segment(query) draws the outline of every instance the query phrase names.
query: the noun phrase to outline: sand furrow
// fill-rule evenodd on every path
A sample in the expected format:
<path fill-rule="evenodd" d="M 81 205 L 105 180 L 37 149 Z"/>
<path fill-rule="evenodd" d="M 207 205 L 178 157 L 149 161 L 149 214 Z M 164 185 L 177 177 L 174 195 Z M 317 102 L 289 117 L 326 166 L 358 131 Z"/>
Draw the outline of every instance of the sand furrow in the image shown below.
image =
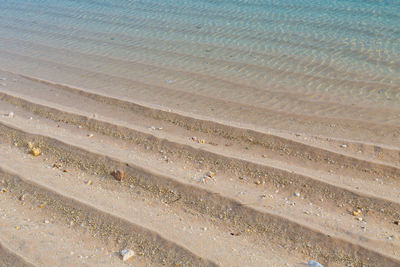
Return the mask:
<path fill-rule="evenodd" d="M 15 252 L 11 250 L 4 244 L 0 240 L 0 265 L 6 267 L 10 266 L 11 267 L 32 267 L 36 266 L 31 263 L 30 263 L 20 255 Z"/>
<path fill-rule="evenodd" d="M 208 96 L 198 95 L 169 88 L 155 86 L 140 82 L 133 83 L 132 79 L 128 79 L 118 76 L 94 72 L 88 72 L 76 67 L 70 67 L 64 64 L 60 65 L 54 62 L 49 62 L 46 60 L 40 60 L 36 58 L 35 61 L 41 61 L 41 68 L 46 68 L 46 64 L 50 69 L 54 69 L 55 65 L 59 68 L 63 68 L 65 78 L 69 68 L 74 76 L 73 72 L 85 73 L 85 79 L 95 79 L 102 82 L 100 87 L 96 86 L 95 90 L 108 91 L 116 84 L 120 84 L 117 86 L 125 86 L 130 91 L 123 90 L 122 95 L 127 94 L 131 97 L 134 92 L 136 98 L 146 102 L 161 103 L 163 99 L 168 98 L 172 105 L 184 110 L 195 107 L 196 111 L 203 115 L 212 116 L 225 120 L 255 124 L 264 127 L 274 126 L 276 128 L 290 129 L 296 127 L 302 131 L 308 132 L 312 129 L 326 129 L 326 135 L 337 132 L 346 137 L 355 136 L 352 132 L 358 131 L 357 139 L 366 139 L 373 142 L 388 143 L 385 139 L 393 140 L 398 134 L 398 126 L 382 126 L 368 122 L 357 123 L 353 120 L 333 119 L 320 118 L 301 114 L 289 114 L 273 111 L 267 114 L 265 109 L 257 108 L 247 105 L 239 104 L 229 101 L 224 101 Z M 7 54 L 12 55 L 14 61 L 19 58 L 23 59 L 27 66 L 30 56 L 21 56 L 13 53 L 11 54 L 7 52 Z M 287 124 L 288 119 L 292 124 Z M 177 102 L 173 104 L 174 98 Z"/>
<path fill-rule="evenodd" d="M 195 130 L 206 133 L 212 136 L 222 137 L 228 142 L 235 140 L 244 141 L 250 145 L 254 145 L 271 150 L 278 154 L 283 153 L 290 156 L 311 163 L 321 163 L 325 165 L 313 166 L 315 168 L 321 168 L 326 171 L 334 169 L 339 173 L 347 169 L 351 169 L 353 173 L 359 171 L 359 176 L 364 176 L 369 173 L 369 179 L 379 176 L 389 180 L 397 180 L 400 175 L 400 169 L 394 165 L 347 155 L 342 153 L 309 145 L 279 136 L 219 123 L 214 121 L 205 120 L 144 106 L 138 104 L 88 92 L 64 86 L 58 86 L 58 90 L 66 90 L 78 95 L 80 99 L 73 99 L 70 107 L 63 107 L 61 103 L 67 103 L 68 99 L 64 99 L 60 96 L 46 101 L 28 97 L 29 92 L 25 91 L 18 94 L 15 91 L 11 93 L 0 90 L 1 100 L 24 108 L 39 115 L 53 120 L 57 120 L 87 127 L 91 130 L 100 131 L 105 134 L 129 140 L 152 139 L 156 137 L 143 131 L 150 125 L 141 125 L 141 129 L 130 126 L 130 122 L 120 117 L 118 124 L 110 120 L 106 114 L 109 110 L 95 114 L 106 118 L 100 120 L 93 118 L 90 110 L 85 111 L 85 106 L 89 103 L 80 98 L 84 97 L 95 100 L 106 109 L 106 104 L 134 112 L 141 115 L 163 121 L 171 122 L 176 126 L 188 130 Z M 166 139 L 170 142 L 168 150 L 185 150 L 192 151 L 186 144 L 179 143 L 179 139 L 186 136 L 181 136 L 174 139 L 164 135 L 161 139 Z M 388 152 L 383 148 L 378 146 L 379 151 Z M 40 94 L 38 90 L 33 90 L 33 94 Z M 79 114 L 78 110 L 86 112 Z M 160 137 L 157 143 L 162 143 Z M 81 106 L 77 103 L 82 100 Z M 210 154 L 210 158 L 216 157 Z"/>
<path fill-rule="evenodd" d="M 35 202 L 45 203 L 48 208 L 58 213 L 77 223 L 87 223 L 91 231 L 94 236 L 98 235 L 107 238 L 113 238 L 117 237 L 122 243 L 134 245 L 141 248 L 143 254 L 155 261 L 164 262 L 171 265 L 176 264 L 180 266 L 216 266 L 213 262 L 206 259 L 202 259 L 194 253 L 171 241 L 164 238 L 156 232 L 131 222 L 123 218 L 105 211 L 86 202 L 61 193 L 54 189 L 27 178 L 22 177 L 1 166 L 0 172 L 8 190 L 18 196 L 27 194 L 31 197 L 36 198 Z"/>
<path fill-rule="evenodd" d="M 345 241 L 341 238 L 335 238 L 333 234 L 323 234 L 318 230 L 299 225 L 290 219 L 285 218 L 274 214 L 270 212 L 261 213 L 255 209 L 241 205 L 229 198 L 188 185 L 162 175 L 135 166 L 129 163 L 129 166 L 123 167 L 127 174 L 138 179 L 141 186 L 159 194 L 165 192 L 174 192 L 169 198 L 173 199 L 177 197 L 175 194 L 182 198 L 182 202 L 188 203 L 190 207 L 217 217 L 227 218 L 238 223 L 242 223 L 256 227 L 257 231 L 261 231 L 259 234 L 272 231 L 279 234 L 279 241 L 285 240 L 286 247 L 290 244 L 300 250 L 305 251 L 309 250 L 308 246 L 314 248 L 307 252 L 320 257 L 324 257 L 328 261 L 338 261 L 337 254 L 342 261 L 349 250 L 357 254 L 356 258 L 360 257 L 360 261 L 364 262 L 363 257 L 381 257 L 370 255 L 372 248 L 366 249 L 359 245 L 355 245 L 348 241 Z M 42 136 L 36 136 L 22 132 L 14 129 L 8 132 L 17 143 L 26 143 L 28 139 L 40 145 L 45 154 L 53 154 L 68 162 L 97 173 L 110 173 L 111 169 L 124 166 L 123 162 L 91 152 L 89 154 L 80 148 L 76 147 Z M 321 247 L 317 244 L 312 244 L 317 240 L 321 240 L 322 237 L 325 242 L 332 243 L 333 248 L 338 246 L 346 249 L 343 251 L 336 251 L 335 256 L 326 251 L 327 247 Z M 303 242 L 307 236 L 308 241 L 306 248 Z M 2 132 L 7 132 L 4 127 Z M 282 228 L 282 225 L 287 225 L 287 227 Z M 268 228 L 264 227 L 268 224 Z"/>

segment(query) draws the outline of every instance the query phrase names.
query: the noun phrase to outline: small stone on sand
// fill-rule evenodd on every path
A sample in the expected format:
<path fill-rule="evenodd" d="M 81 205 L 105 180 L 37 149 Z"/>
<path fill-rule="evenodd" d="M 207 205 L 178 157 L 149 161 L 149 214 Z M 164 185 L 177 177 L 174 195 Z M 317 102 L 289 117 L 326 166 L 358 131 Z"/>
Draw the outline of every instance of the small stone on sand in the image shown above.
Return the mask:
<path fill-rule="evenodd" d="M 313 267 L 325 267 L 323 265 L 316 261 L 312 260 L 310 260 L 307 265 Z"/>
<path fill-rule="evenodd" d="M 135 252 L 129 249 L 124 249 L 120 251 L 120 255 L 121 255 L 123 261 L 126 261 L 135 256 Z"/>
<path fill-rule="evenodd" d="M 121 170 L 115 170 L 117 171 L 113 171 L 111 174 L 116 180 L 121 181 L 123 180 L 125 176 L 125 172 Z"/>
<path fill-rule="evenodd" d="M 14 118 L 14 112 L 10 112 L 7 116 L 10 118 Z"/>
<path fill-rule="evenodd" d="M 215 173 L 211 171 L 208 171 L 205 175 L 210 178 L 213 178 L 215 175 Z"/>
<path fill-rule="evenodd" d="M 36 148 L 33 147 L 31 150 L 31 154 L 36 157 L 37 155 L 38 157 L 41 153 L 40 149 Z"/>

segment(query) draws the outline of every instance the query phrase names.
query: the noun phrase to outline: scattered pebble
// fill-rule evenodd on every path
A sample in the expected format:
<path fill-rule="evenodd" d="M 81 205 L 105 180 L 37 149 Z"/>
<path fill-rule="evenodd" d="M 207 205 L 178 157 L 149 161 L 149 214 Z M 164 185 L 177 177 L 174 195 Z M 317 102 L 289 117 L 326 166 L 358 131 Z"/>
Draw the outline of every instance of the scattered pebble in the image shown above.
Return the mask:
<path fill-rule="evenodd" d="M 44 220 L 45 225 L 46 224 L 47 224 L 51 223 L 47 220 Z"/>
<path fill-rule="evenodd" d="M 392 222 L 395 223 L 393 224 L 400 225 L 400 220 L 396 220 Z"/>
<path fill-rule="evenodd" d="M 135 256 L 135 252 L 129 249 L 124 249 L 120 251 L 120 255 L 121 255 L 123 261 L 126 261 Z"/>
<path fill-rule="evenodd" d="M 240 232 L 236 233 L 231 232 L 230 234 L 233 236 L 239 236 L 242 234 Z"/>
<path fill-rule="evenodd" d="M 295 196 L 298 197 L 300 197 L 300 193 L 299 192 L 295 192 Z"/>
<path fill-rule="evenodd" d="M 0 193 L 4 193 L 8 191 L 7 190 L 6 188 L 1 188 L 0 191 Z"/>
<path fill-rule="evenodd" d="M 359 212 L 357 211 L 353 211 L 352 214 L 354 216 L 358 216 L 359 214 Z"/>
<path fill-rule="evenodd" d="M 240 176 L 239 179 L 242 180 L 246 181 L 249 179 L 245 176 Z"/>
<path fill-rule="evenodd" d="M 347 145 L 345 144 L 343 144 L 339 147 L 346 148 L 347 148 Z"/>
<path fill-rule="evenodd" d="M 14 112 L 10 112 L 7 116 L 10 118 L 14 118 L 15 114 L 14 116 Z"/>
<path fill-rule="evenodd" d="M 33 147 L 31 150 L 31 154 L 36 157 L 37 155 L 38 157 L 41 153 L 40 149 L 38 148 Z"/>
<path fill-rule="evenodd" d="M 151 126 L 150 129 L 153 130 L 162 130 L 163 128 L 164 127 L 159 127 Z"/>
<path fill-rule="evenodd" d="M 125 172 L 121 170 L 115 170 L 117 171 L 113 171 L 111 174 L 116 180 L 121 181 L 123 180 L 125 176 Z"/>
<path fill-rule="evenodd" d="M 21 201 L 25 200 L 25 195 L 21 195 L 19 198 L 20 202 Z"/>
<path fill-rule="evenodd" d="M 215 175 L 215 173 L 211 171 L 208 171 L 205 175 L 210 178 L 213 178 Z"/>
<path fill-rule="evenodd" d="M 90 138 L 95 137 L 93 136 L 95 135 L 91 134 L 86 135 Z"/>
<path fill-rule="evenodd" d="M 88 185 L 92 185 L 92 181 L 90 180 L 89 180 L 85 183 Z"/>
<path fill-rule="evenodd" d="M 316 261 L 312 260 L 311 259 L 308 263 L 308 266 L 315 267 L 325 267 L 323 265 Z"/>

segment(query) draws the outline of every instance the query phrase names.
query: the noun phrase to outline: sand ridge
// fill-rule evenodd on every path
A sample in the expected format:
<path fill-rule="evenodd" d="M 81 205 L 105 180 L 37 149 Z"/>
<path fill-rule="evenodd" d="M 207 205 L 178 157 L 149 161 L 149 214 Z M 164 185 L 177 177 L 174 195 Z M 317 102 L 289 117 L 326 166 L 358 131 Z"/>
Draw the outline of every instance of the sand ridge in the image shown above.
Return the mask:
<path fill-rule="evenodd" d="M 91 242 L 108 250 L 104 264 L 109 260 L 118 265 L 117 251 L 128 246 L 137 251 L 137 258 L 126 263 L 139 264 L 250 266 L 263 266 L 302 265 L 312 258 L 328 266 L 351 264 L 375 266 L 384 263 L 386 267 L 399 265 L 400 249 L 398 226 L 394 222 L 400 218 L 398 148 L 376 143 L 315 137 L 308 134 L 273 130 L 267 131 L 242 124 L 177 112 L 129 99 L 39 79 L 32 77 L 3 72 L 7 85 L 0 88 L 1 110 L 3 115 L 0 119 L 2 154 L 2 186 L 8 190 L 1 195 L 11 205 L 22 205 L 18 198 L 23 194 L 35 210 L 43 201 L 47 205 L 40 209 L 60 232 L 64 228 L 76 233 L 82 231 L 90 236 Z M 38 158 L 29 154 L 28 142 L 38 147 L 42 153 Z M 120 183 L 110 174 L 116 170 L 123 170 L 126 176 Z M 95 259 L 95 255 L 80 259 L 88 264 Z M 72 207 L 79 207 L 76 216 L 70 213 Z M 70 263 L 77 259 L 70 257 L 64 260 Z M 71 220 L 75 226 L 82 224 L 81 228 L 71 227 Z"/>

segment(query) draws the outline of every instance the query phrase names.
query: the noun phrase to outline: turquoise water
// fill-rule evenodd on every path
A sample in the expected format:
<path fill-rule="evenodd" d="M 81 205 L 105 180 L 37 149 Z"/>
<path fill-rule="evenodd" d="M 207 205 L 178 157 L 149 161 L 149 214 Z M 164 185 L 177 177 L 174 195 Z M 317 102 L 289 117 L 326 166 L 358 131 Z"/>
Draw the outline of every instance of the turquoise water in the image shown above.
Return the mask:
<path fill-rule="evenodd" d="M 70 1 L 44 0 L 21 1 L 17 0 L 3 0 L 0 4 L 0 51 L 9 55 L 24 55 L 89 70 L 115 74 L 116 68 L 122 77 L 143 81 L 147 79 L 169 81 L 182 90 L 204 92 L 205 88 L 211 88 L 216 91 L 221 90 L 220 98 L 230 94 L 240 100 L 242 96 L 238 89 L 233 89 L 225 82 L 232 82 L 243 90 L 247 86 L 270 91 L 299 93 L 317 98 L 326 97 L 332 102 L 337 98 L 369 104 L 373 103 L 390 107 L 400 107 L 400 1 L 364 1 L 358 0 L 336 1 L 276 1 L 239 0 L 219 1 L 193 1 L 165 0 L 161 1 L 83 0 Z M 128 67 L 125 62 L 136 62 L 154 68 Z"/>

